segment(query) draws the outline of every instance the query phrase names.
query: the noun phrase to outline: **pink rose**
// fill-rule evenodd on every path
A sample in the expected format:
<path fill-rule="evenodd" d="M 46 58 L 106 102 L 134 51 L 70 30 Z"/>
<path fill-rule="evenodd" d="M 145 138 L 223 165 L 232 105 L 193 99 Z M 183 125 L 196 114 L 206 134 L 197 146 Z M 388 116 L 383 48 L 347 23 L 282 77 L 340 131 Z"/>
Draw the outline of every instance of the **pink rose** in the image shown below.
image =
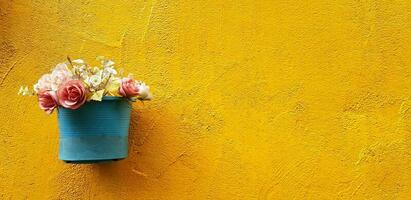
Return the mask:
<path fill-rule="evenodd" d="M 56 92 L 54 91 L 42 89 L 43 90 L 39 90 L 37 94 L 38 96 L 38 100 L 40 108 L 46 112 L 47 114 L 51 114 L 56 107 L 57 107 L 58 103 Z"/>
<path fill-rule="evenodd" d="M 123 78 L 122 81 L 121 85 L 119 89 L 120 94 L 123 96 L 128 98 L 136 96 L 140 93 L 137 92 L 139 91 L 136 83 L 135 80 L 134 80 L 130 78 Z"/>
<path fill-rule="evenodd" d="M 66 108 L 73 109 L 77 109 L 86 102 L 86 91 L 81 81 L 77 80 L 69 80 L 60 85 L 58 89 L 57 94 L 59 101 L 60 105 Z"/>

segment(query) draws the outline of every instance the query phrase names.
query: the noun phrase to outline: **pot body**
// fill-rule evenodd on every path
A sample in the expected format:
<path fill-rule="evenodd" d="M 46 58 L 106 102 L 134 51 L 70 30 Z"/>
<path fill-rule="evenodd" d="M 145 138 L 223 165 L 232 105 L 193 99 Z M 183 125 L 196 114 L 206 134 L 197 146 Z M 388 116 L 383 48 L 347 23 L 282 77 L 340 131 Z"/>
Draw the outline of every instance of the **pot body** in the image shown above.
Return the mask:
<path fill-rule="evenodd" d="M 117 97 L 104 97 L 101 102 L 95 101 L 87 102 L 78 109 L 74 110 L 68 109 L 61 107 L 58 108 L 58 120 L 60 132 L 59 151 L 59 159 L 69 163 L 94 163 L 112 161 L 123 159 L 127 157 L 128 153 L 128 135 L 130 120 L 131 105 L 125 98 Z"/>

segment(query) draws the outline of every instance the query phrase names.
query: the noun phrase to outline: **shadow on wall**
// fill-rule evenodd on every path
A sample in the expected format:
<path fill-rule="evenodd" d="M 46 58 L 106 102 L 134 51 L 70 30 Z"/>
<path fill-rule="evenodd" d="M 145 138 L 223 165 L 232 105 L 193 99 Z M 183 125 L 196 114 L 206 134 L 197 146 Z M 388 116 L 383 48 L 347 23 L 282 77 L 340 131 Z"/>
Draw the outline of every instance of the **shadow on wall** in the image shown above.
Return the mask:
<path fill-rule="evenodd" d="M 207 121 L 196 112 L 194 108 L 200 111 L 206 109 L 211 110 L 207 105 L 202 103 L 179 109 L 171 106 L 166 102 L 152 101 L 143 106 L 139 103 L 134 102 L 131 117 L 129 136 L 129 154 L 126 159 L 110 163 L 86 165 L 72 165 L 62 164 L 65 170 L 57 170 L 58 175 L 51 180 L 51 189 L 55 192 L 50 199 L 71 199 L 75 197 L 82 199 L 134 199 L 138 197 L 142 199 L 150 199 L 154 196 L 158 199 L 180 199 L 182 194 L 187 195 L 193 194 L 199 187 L 194 183 L 215 167 L 209 156 L 219 155 L 205 150 L 203 145 L 207 144 L 207 149 L 213 149 L 205 139 L 204 133 L 209 133 L 209 128 L 217 131 L 214 118 Z"/>
<path fill-rule="evenodd" d="M 91 169 L 94 173 L 94 178 L 98 181 L 95 190 L 118 195 L 127 194 L 134 191 L 140 193 L 151 191 L 160 187 L 164 193 L 164 188 L 169 188 L 168 184 L 174 183 L 172 179 L 165 179 L 170 181 L 159 181 L 177 162 L 184 159 L 190 147 L 188 138 L 184 137 L 182 132 L 178 118 L 164 108 L 158 109 L 158 107 L 154 110 L 147 108 L 140 109 L 138 105 L 134 105 L 132 112 L 129 136 L 129 153 L 128 158 L 120 161 L 103 164 L 91 165 Z M 179 178 L 173 177 L 174 180 Z"/>

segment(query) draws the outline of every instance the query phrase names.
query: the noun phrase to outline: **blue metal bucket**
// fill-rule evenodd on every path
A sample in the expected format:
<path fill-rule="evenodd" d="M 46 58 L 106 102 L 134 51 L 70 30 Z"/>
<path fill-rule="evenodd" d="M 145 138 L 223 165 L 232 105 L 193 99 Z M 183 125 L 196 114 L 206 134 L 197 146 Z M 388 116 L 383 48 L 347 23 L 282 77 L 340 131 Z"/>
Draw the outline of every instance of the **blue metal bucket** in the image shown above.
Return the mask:
<path fill-rule="evenodd" d="M 67 109 L 62 107 L 58 107 L 58 119 L 60 132 L 59 153 L 59 159 L 69 163 L 95 163 L 113 161 L 126 158 L 128 154 L 128 135 L 130 119 L 131 105 L 125 98 L 119 97 L 104 97 L 101 102 L 95 101 L 87 102 L 76 110 Z"/>

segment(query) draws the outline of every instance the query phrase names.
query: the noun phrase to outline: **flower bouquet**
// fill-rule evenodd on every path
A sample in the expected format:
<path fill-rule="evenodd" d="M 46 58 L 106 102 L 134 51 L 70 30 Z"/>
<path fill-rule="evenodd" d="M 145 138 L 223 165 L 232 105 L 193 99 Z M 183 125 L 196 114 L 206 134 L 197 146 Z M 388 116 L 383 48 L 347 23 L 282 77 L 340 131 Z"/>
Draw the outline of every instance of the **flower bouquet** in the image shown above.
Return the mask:
<path fill-rule="evenodd" d="M 128 133 L 130 118 L 131 107 L 130 103 L 138 100 L 143 101 L 152 99 L 148 86 L 143 82 L 134 80 L 131 74 L 126 77 L 122 77 L 123 70 L 116 70 L 112 61 L 100 56 L 96 58 L 100 63 L 100 67 L 90 66 L 82 59 L 71 60 L 68 56 L 66 62 L 57 64 L 51 72 L 42 76 L 31 90 L 26 86 L 20 86 L 19 94 L 28 96 L 37 95 L 40 108 L 50 115 L 56 108 L 58 111 L 58 120 L 60 132 L 59 151 L 59 159 L 69 163 L 90 163 L 103 162 L 124 159 L 128 153 Z"/>

